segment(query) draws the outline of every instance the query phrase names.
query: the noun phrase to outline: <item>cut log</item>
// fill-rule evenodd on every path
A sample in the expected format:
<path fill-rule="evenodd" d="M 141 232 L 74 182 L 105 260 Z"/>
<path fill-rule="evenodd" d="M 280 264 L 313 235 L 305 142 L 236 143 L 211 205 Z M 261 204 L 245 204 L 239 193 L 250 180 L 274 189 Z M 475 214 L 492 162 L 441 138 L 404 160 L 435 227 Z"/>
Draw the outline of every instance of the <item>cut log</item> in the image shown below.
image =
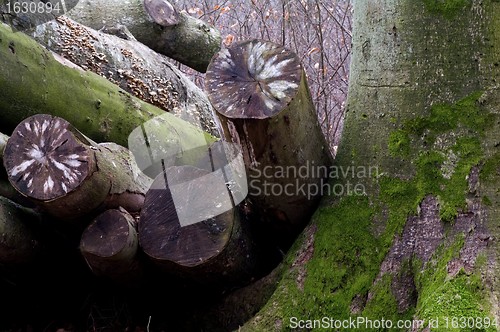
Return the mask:
<path fill-rule="evenodd" d="M 163 0 L 144 0 L 144 6 L 147 12 L 153 20 L 156 23 L 164 27 L 170 27 L 175 25 L 180 24 L 179 13 L 173 5 L 169 1 Z"/>
<path fill-rule="evenodd" d="M 10 182 L 16 190 L 36 203 L 45 211 L 61 219 L 74 219 L 88 214 L 104 206 L 107 201 L 122 206 L 130 211 L 138 212 L 150 183 L 148 178 L 135 172 L 128 152 L 123 148 L 112 145 L 99 146 L 76 130 L 64 119 L 43 114 L 39 114 L 28 118 L 20 123 L 7 143 L 4 154 L 4 163 Z"/>
<path fill-rule="evenodd" d="M 40 221 L 38 215 L 31 210 L 22 207 L 3 197 L 0 197 L 0 264 L 24 264 L 33 261 L 37 256 L 39 247 L 39 243 L 35 235 L 29 226 L 34 226 Z"/>
<path fill-rule="evenodd" d="M 164 56 L 153 51 L 141 43 L 134 40 L 127 40 L 86 27 L 66 17 L 61 17 L 38 27 L 30 34 L 37 41 L 52 51 L 84 69 L 89 70 L 107 79 L 138 98 L 171 113 L 213 135 L 218 136 L 219 132 L 214 121 L 214 113 L 211 105 L 204 92 L 191 81 Z"/>
<path fill-rule="evenodd" d="M 52 54 L 23 33 L 13 33 L 8 25 L 0 24 L 0 87 L 0 107 L 2 111 L 1 132 L 8 134 L 23 120 L 32 115 L 42 113 L 50 114 L 64 118 L 86 135 L 97 142 L 114 142 L 123 146 L 127 146 L 129 133 L 147 121 L 161 116 L 157 123 L 164 123 L 162 136 L 167 137 L 183 132 L 184 137 L 190 137 L 194 140 L 203 140 L 214 141 L 213 136 L 206 134 L 201 130 L 169 113 L 135 98 L 104 78 L 91 72 L 83 72 L 67 66 L 55 60 Z M 175 141 L 182 146 L 185 141 Z"/>
<path fill-rule="evenodd" d="M 139 229 L 139 239 L 141 248 L 153 262 L 173 274 L 191 279 L 201 283 L 224 284 L 243 284 L 249 281 L 256 263 L 253 251 L 253 244 L 249 238 L 244 225 L 240 221 L 239 209 L 234 206 L 230 192 L 223 180 L 213 173 L 191 166 L 175 166 L 167 169 L 156 178 L 147 194 L 140 218 Z"/>
<path fill-rule="evenodd" d="M 138 280 L 141 275 L 141 266 L 138 257 L 138 241 L 136 229 L 136 221 L 128 212 L 123 209 L 110 209 L 99 215 L 85 230 L 82 235 L 80 245 L 80 250 L 88 265 L 94 274 L 105 277 L 124 284 L 128 284 Z"/>
<path fill-rule="evenodd" d="M 82 0 L 66 15 L 80 23 L 97 30 L 116 30 L 116 27 L 123 26 L 140 42 L 154 50 L 200 72 L 205 72 L 212 56 L 220 50 L 221 40 L 220 32 L 205 22 L 177 10 L 165 0 L 155 0 L 143 2 L 143 0 L 133 0 L 125 2 L 118 0 Z"/>
<path fill-rule="evenodd" d="M 332 161 L 326 142 L 319 125 L 308 87 L 305 74 L 297 56 L 279 45 L 264 41 L 252 40 L 235 45 L 228 49 L 224 49 L 215 56 L 209 66 L 206 77 L 206 88 L 209 98 L 218 114 L 227 140 L 241 145 L 245 161 L 251 196 L 256 206 L 262 210 L 262 216 L 270 217 L 271 227 L 276 227 L 276 236 L 286 236 L 287 232 L 297 233 L 308 221 L 323 191 L 323 183 L 328 174 L 328 168 Z"/>

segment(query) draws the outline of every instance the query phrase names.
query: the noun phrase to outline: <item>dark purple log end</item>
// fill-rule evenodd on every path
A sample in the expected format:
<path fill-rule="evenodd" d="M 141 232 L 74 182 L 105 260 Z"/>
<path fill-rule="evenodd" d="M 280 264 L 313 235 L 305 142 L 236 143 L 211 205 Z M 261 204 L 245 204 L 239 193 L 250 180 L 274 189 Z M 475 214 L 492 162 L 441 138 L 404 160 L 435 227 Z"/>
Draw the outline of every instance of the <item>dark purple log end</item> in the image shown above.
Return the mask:
<path fill-rule="evenodd" d="M 219 113 L 229 118 L 256 119 L 261 119 L 274 116 L 286 107 L 297 93 L 301 82 L 302 70 L 298 57 L 292 52 L 279 45 L 269 42 L 258 40 L 253 40 L 237 44 L 227 49 L 222 49 L 212 60 L 207 70 L 206 79 L 206 88 L 210 101 Z"/>
<path fill-rule="evenodd" d="M 4 154 L 4 164 L 7 171 L 9 180 L 16 189 L 27 197 L 42 201 L 49 201 L 65 195 L 81 185 L 90 173 L 89 156 L 91 151 L 78 140 L 70 129 L 71 125 L 63 119 L 49 115 L 37 114 L 24 120 L 16 127 L 6 146 Z"/>

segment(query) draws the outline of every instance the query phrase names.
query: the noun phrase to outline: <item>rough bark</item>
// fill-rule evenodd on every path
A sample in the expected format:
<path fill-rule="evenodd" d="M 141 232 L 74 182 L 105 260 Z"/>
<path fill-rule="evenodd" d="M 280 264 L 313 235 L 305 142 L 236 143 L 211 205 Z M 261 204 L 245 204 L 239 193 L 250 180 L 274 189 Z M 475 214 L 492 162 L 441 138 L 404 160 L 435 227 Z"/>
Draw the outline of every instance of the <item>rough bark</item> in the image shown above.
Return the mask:
<path fill-rule="evenodd" d="M 39 26 L 31 34 L 37 41 L 52 51 L 84 69 L 89 70 L 106 78 L 111 82 L 140 99 L 173 114 L 213 135 L 219 136 L 214 120 L 213 110 L 204 92 L 200 89 L 162 55 L 158 54 L 141 43 L 134 40 L 127 40 L 91 29 L 65 17 L 60 17 L 55 20 Z"/>
<path fill-rule="evenodd" d="M 142 274 L 141 267 L 138 256 L 138 239 L 136 229 L 136 220 L 128 212 L 123 209 L 110 209 L 99 215 L 83 232 L 80 244 L 80 250 L 88 265 L 94 274 L 105 277 L 124 284 L 128 284 L 138 280 Z"/>
<path fill-rule="evenodd" d="M 262 211 L 262 215 L 271 219 L 271 228 L 276 226 L 276 236 L 289 240 L 291 238 L 287 231 L 293 234 L 307 223 L 320 198 L 324 179 L 327 175 L 325 171 L 331 161 L 328 148 L 320 128 L 310 95 L 305 74 L 296 55 L 280 46 L 269 42 L 254 40 L 241 43 L 218 53 L 209 66 L 206 79 L 206 89 L 210 100 L 214 106 L 220 119 L 226 139 L 242 146 L 250 188 L 250 194 Z M 322 169 L 323 173 L 309 176 L 302 176 L 298 174 L 299 167 L 306 168 L 309 172 Z M 282 193 L 276 193 L 277 187 Z"/>
<path fill-rule="evenodd" d="M 0 73 L 0 107 L 2 111 L 2 121 L 0 131 L 8 134 L 24 119 L 34 114 L 43 113 L 62 117 L 90 138 L 98 142 L 114 142 L 123 146 L 127 146 L 129 134 L 148 120 L 152 120 L 162 127 L 160 131 L 164 137 L 173 137 L 175 150 L 187 143 L 191 147 L 194 141 L 204 145 L 208 141 L 214 141 L 213 137 L 184 121 L 130 95 L 104 78 L 92 73 L 70 68 L 54 59 L 53 55 L 33 40 L 22 33 L 13 33 L 9 27 L 3 24 L 0 27 L 0 64 L 3 69 Z M 178 132 L 183 132 L 184 141 L 177 140 Z"/>
<path fill-rule="evenodd" d="M 99 0 L 82 0 L 66 15 L 82 24 L 95 29 L 115 30 L 121 26 L 125 26 L 138 41 L 158 52 L 174 59 L 200 72 L 205 72 L 212 56 L 220 50 L 221 38 L 220 33 L 212 26 L 183 12 L 176 11 L 176 17 L 174 21 L 179 21 L 176 25 L 165 26 L 166 21 L 158 20 L 163 26 L 153 20 L 147 13 L 142 0 L 134 0 L 126 2 L 115 0 L 111 1 Z"/>
<path fill-rule="evenodd" d="M 3 157 L 3 154 L 7 141 L 9 137 L 6 135 L 2 133 L 0 133 L 0 159 L 4 158 Z"/>
<path fill-rule="evenodd" d="M 215 284 L 226 287 L 248 282 L 254 270 L 255 262 L 252 243 L 240 219 L 239 209 L 235 207 L 230 191 L 220 178 L 207 171 L 191 166 L 175 166 L 167 169 L 156 178 L 147 194 L 140 217 L 139 230 L 139 237 L 141 248 L 155 263 L 174 274 L 186 277 L 201 283 Z"/>
<path fill-rule="evenodd" d="M 367 1 L 355 1 L 354 14 L 353 48 L 345 129 L 336 159 L 336 167 L 345 169 L 354 166 L 357 171 L 336 178 L 338 184 L 344 186 L 350 181 L 364 185 L 366 196 L 328 197 L 311 222 L 318 227 L 309 254 L 301 263 L 294 260 L 308 241 L 300 241 L 287 258 L 289 268 L 268 303 L 242 330 L 259 331 L 264 328 L 278 331 L 290 325 L 291 317 L 307 318 L 328 317 L 346 319 L 355 315 L 375 319 L 421 319 L 425 321 L 416 331 L 428 326 L 430 319 L 440 318 L 440 329 L 444 329 L 445 319 L 455 317 L 486 317 L 499 319 L 499 256 L 498 225 L 500 200 L 498 190 L 500 180 L 498 143 L 500 94 L 497 84 L 499 78 L 500 4 L 495 1 L 427 1 L 393 0 Z M 360 172 L 369 167 L 378 167 L 377 173 Z"/>
<path fill-rule="evenodd" d="M 31 228 L 39 222 L 39 216 L 31 210 L 22 207 L 3 197 L 0 197 L 0 264 L 13 264 L 18 265 L 31 262 L 36 258 L 39 251 L 39 242 Z"/>
<path fill-rule="evenodd" d="M 63 119 L 49 115 L 39 114 L 28 118 L 20 123 L 7 143 L 4 154 L 4 163 L 10 183 L 23 195 L 42 207 L 44 211 L 61 219 L 76 219 L 105 206 L 121 206 L 130 212 L 139 212 L 150 182 L 142 173 L 137 173 L 128 151 L 124 148 L 111 144 L 98 145 L 88 139 Z"/>

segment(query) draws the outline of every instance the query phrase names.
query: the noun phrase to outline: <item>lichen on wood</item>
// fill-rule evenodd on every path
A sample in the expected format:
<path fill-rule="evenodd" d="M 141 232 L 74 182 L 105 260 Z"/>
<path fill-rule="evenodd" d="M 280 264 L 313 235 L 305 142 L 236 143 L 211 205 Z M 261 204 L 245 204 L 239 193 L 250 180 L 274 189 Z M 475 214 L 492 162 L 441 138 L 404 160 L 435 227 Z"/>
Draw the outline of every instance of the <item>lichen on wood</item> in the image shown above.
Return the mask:
<path fill-rule="evenodd" d="M 213 136 L 205 134 L 201 130 L 171 114 L 165 112 L 132 96 L 102 77 L 90 72 L 83 72 L 66 66 L 55 60 L 52 54 L 26 35 L 13 33 L 7 25 L 0 24 L 0 64 L 5 70 L 0 71 L 0 107 L 2 111 L 2 120 L 0 130 L 9 135 L 19 122 L 32 115 L 40 113 L 50 114 L 62 117 L 90 138 L 98 142 L 114 142 L 123 146 L 127 146 L 129 134 L 145 122 L 159 116 L 158 121 L 166 124 L 162 129 L 165 137 L 175 134 L 175 130 L 184 132 L 185 136 L 204 134 L 208 140 L 213 140 Z"/>
<path fill-rule="evenodd" d="M 184 12 L 177 11 L 178 15 L 176 19 L 180 23 L 166 27 L 154 21 L 146 11 L 143 0 L 133 0 L 125 2 L 118 0 L 82 0 L 66 15 L 86 26 L 98 30 L 104 27 L 113 28 L 120 25 L 126 27 L 137 40 L 152 49 L 176 60 L 200 72 L 205 72 L 212 56 L 220 50 L 221 40 L 220 32 L 213 26 Z M 159 22 L 165 23 L 161 19 Z"/>

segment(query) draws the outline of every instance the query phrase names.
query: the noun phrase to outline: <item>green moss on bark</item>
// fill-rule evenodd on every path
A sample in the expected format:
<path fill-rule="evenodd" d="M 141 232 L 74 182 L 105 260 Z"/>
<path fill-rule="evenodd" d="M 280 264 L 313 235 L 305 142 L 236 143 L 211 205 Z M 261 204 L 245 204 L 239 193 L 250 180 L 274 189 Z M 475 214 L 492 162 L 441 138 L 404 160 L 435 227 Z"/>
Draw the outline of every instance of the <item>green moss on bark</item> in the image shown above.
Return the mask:
<path fill-rule="evenodd" d="M 392 322 L 396 322 L 399 320 L 411 319 L 415 309 L 412 308 L 403 313 L 399 313 L 397 302 L 392 292 L 391 287 L 393 276 L 386 274 L 371 288 L 373 296 L 367 304 L 363 312 L 363 316 L 374 321 L 379 320 L 383 318 Z M 376 329 L 369 329 L 372 330 Z"/>
<path fill-rule="evenodd" d="M 434 195 L 440 199 L 440 215 L 443 220 L 450 221 L 465 207 L 465 200 L 468 189 L 467 178 L 473 166 L 479 165 L 484 156 L 480 141 L 484 134 L 485 129 L 493 123 L 494 115 L 482 108 L 479 102 L 482 92 L 476 92 L 452 105 L 442 104 L 432 107 L 429 115 L 424 117 L 417 117 L 404 123 L 401 129 L 396 130 L 391 136 L 398 135 L 400 141 L 407 141 L 406 147 L 402 148 L 392 140 L 389 140 L 389 148 L 394 155 L 404 158 L 408 157 L 410 146 L 414 147 L 412 153 L 416 157 L 409 160 L 415 165 L 416 173 L 412 180 L 408 182 L 409 191 L 415 190 L 416 202 L 421 201 L 425 195 Z M 382 192 L 394 189 L 384 189 L 384 182 L 382 182 Z"/>
<path fill-rule="evenodd" d="M 320 209 L 313 218 L 313 222 L 318 226 L 314 243 L 314 255 L 304 266 L 306 274 L 301 276 L 300 267 L 291 268 L 284 276 L 278 288 L 260 314 L 244 327 L 241 331 L 290 331 L 290 318 L 295 317 L 302 319 L 328 317 L 339 319 L 347 319 L 351 314 L 349 309 L 352 299 L 358 294 L 367 294 L 378 271 L 378 265 L 383 256 L 378 240 L 371 235 L 371 221 L 374 211 L 366 197 L 354 196 L 346 196 L 333 206 Z M 287 256 L 287 264 L 292 264 L 296 257 L 292 254 Z M 303 283 L 303 290 L 299 288 L 300 279 Z M 297 247 L 291 249 L 292 253 L 296 251 Z"/>
<path fill-rule="evenodd" d="M 486 326 L 476 323 L 476 319 L 482 323 L 486 320 L 495 321 L 489 317 L 488 307 L 484 305 L 485 290 L 477 266 L 475 273 L 468 275 L 462 268 L 455 277 L 448 274 L 448 263 L 459 256 L 460 249 L 464 246 L 464 236 L 459 234 L 452 244 L 446 247 L 441 246 L 433 257 L 437 258 L 432 260 L 422 273 L 415 273 L 419 297 L 416 314 L 419 318 L 425 320 L 425 326 L 430 324 L 435 327 L 431 331 L 497 331 L 493 325 Z M 473 326 L 459 326 L 464 323 L 461 319 L 474 318 Z M 480 256 L 477 261 L 476 266 L 484 265 L 485 257 Z"/>
<path fill-rule="evenodd" d="M 275 326 L 277 330 L 287 330 L 291 317 L 334 317 L 342 320 L 354 315 L 350 311 L 351 304 L 356 296 L 366 297 L 369 290 L 375 295 L 368 302 L 362 316 L 374 319 L 382 317 L 393 320 L 410 318 L 414 310 L 398 313 L 396 303 L 390 287 L 393 276 L 384 275 L 381 281 L 374 283 L 378 270 L 392 243 L 394 236 L 402 231 L 408 216 L 417 214 L 418 205 L 427 194 L 440 198 L 440 218 L 451 222 L 465 206 L 468 189 L 467 177 L 474 166 L 479 165 L 484 156 L 480 142 L 482 135 L 493 119 L 493 115 L 480 106 L 478 99 L 482 96 L 478 91 L 452 105 L 439 105 L 433 108 L 429 116 L 412 119 L 402 124 L 402 128 L 395 131 L 399 141 L 404 141 L 411 153 L 400 149 L 401 144 L 396 142 L 393 150 L 396 156 L 408 158 L 415 167 L 415 173 L 403 179 L 384 174 L 374 180 L 378 185 L 378 199 L 369 200 L 366 196 L 346 196 L 333 206 L 320 208 L 313 219 L 318 228 L 314 246 L 314 255 L 306 265 L 304 289 L 300 290 L 296 281 L 301 278 L 297 270 L 293 269 L 285 275 L 278 289 L 260 315 L 243 329 L 260 331 L 269 326 Z M 463 315 L 487 314 L 480 310 L 481 294 L 473 292 L 476 286 L 470 276 L 461 274 L 449 280 L 442 273 L 452 253 L 461 247 L 463 241 L 450 248 L 443 249 L 435 255 L 440 265 L 427 268 L 418 278 L 419 296 L 418 314 L 427 319 L 442 309 L 442 317 L 459 311 Z M 452 301 L 457 307 L 450 307 L 448 312 L 435 304 L 429 307 L 437 298 Z M 378 220 L 384 220 L 383 230 L 377 236 L 374 227 Z M 459 294 L 466 302 L 453 301 L 452 294 Z M 448 285 L 437 292 L 445 280 Z M 288 256 L 288 263 L 293 262 L 293 256 Z M 389 138 L 389 145 L 396 141 Z"/>
<path fill-rule="evenodd" d="M 463 11 L 466 7 L 470 6 L 471 2 L 470 0 L 423 0 L 426 7 L 430 12 L 436 13 L 444 16 L 447 18 L 452 18 L 456 16 L 459 12 Z"/>

